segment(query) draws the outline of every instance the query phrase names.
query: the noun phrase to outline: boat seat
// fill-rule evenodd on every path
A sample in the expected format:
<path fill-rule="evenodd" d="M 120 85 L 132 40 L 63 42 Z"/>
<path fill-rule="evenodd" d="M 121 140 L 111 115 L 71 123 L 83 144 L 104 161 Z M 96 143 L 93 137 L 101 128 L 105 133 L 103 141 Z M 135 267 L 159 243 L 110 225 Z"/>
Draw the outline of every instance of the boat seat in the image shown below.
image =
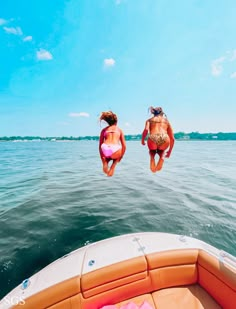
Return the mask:
<path fill-rule="evenodd" d="M 212 255 L 199 249 L 187 249 L 172 250 L 153 253 L 141 256 L 110 265 L 84 274 L 80 277 L 76 277 L 49 288 L 29 298 L 24 306 L 24 309 L 43 309 L 47 308 L 54 309 L 99 309 L 107 305 L 116 305 L 118 309 L 124 304 L 130 302 L 134 302 L 140 306 L 145 300 L 156 309 L 173 309 L 177 308 L 196 309 L 217 309 L 221 308 L 228 309 L 235 309 L 236 299 L 236 275 L 235 271 Z M 21 305 L 13 307 L 19 309 Z"/>
<path fill-rule="evenodd" d="M 54 308 L 59 309 L 71 309 L 71 298 L 76 294 L 77 303 L 80 303 L 81 294 L 80 291 L 80 276 L 74 277 L 59 283 L 51 287 L 45 289 L 30 297 L 26 299 L 24 305 L 20 304 L 13 306 L 14 309 L 18 308 L 25 309 L 43 309 L 47 308 L 54 309 Z"/>
<path fill-rule="evenodd" d="M 218 309 L 222 308 L 216 302 L 202 287 L 197 284 L 192 285 L 162 289 L 151 294 L 153 298 L 156 307 L 153 308 L 160 309 L 177 309 L 181 308 L 192 309 Z"/>
<path fill-rule="evenodd" d="M 222 309 L 210 295 L 201 287 L 197 284 L 192 285 L 177 287 L 166 288 L 155 292 L 146 294 L 131 298 L 125 301 L 116 304 L 115 307 L 118 309 L 127 304 L 132 303 L 136 304 L 139 308 L 145 301 L 154 309 L 177 309 L 181 308 L 194 309 Z"/>
<path fill-rule="evenodd" d="M 199 249 L 198 263 L 197 261 L 198 277 L 198 284 L 208 292 L 223 308 L 232 309 L 236 309 L 236 271 L 227 264 L 219 260 L 210 254 Z"/>
<path fill-rule="evenodd" d="M 145 301 L 155 309 L 156 309 L 154 301 L 152 296 L 151 293 L 147 293 L 130 299 L 125 301 L 119 302 L 121 303 L 116 304 L 117 309 L 121 308 L 124 305 L 130 303 L 134 303 L 138 306 L 141 306 L 143 303 Z"/>
<path fill-rule="evenodd" d="M 197 267 L 198 251 L 197 249 L 184 249 L 182 250 L 174 250 L 154 253 L 146 255 L 147 262 L 152 284 L 151 291 L 156 291 L 161 289 L 166 288 L 185 285 L 189 285 L 197 283 L 198 277 Z"/>

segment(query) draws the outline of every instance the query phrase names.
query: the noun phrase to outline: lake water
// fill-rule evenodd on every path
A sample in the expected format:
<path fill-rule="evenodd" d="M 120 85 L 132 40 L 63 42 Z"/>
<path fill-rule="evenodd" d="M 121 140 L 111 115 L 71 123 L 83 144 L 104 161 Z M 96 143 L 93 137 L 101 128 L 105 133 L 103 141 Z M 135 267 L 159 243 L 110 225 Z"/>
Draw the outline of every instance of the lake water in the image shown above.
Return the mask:
<path fill-rule="evenodd" d="M 98 141 L 81 141 L 77 142 L 56 142 L 0 143 L 0 298 L 21 282 L 54 260 L 73 250 L 86 244 L 106 238 L 127 233 L 151 231 L 174 233 L 191 236 L 207 242 L 236 256 L 236 141 L 177 141 L 170 159 L 166 161 L 161 172 L 154 174 L 149 170 L 149 158 L 147 148 L 142 146 L 139 141 L 128 141 L 126 153 L 121 163 L 117 165 L 114 176 L 110 178 L 103 174 L 99 155 L 98 155 Z"/>

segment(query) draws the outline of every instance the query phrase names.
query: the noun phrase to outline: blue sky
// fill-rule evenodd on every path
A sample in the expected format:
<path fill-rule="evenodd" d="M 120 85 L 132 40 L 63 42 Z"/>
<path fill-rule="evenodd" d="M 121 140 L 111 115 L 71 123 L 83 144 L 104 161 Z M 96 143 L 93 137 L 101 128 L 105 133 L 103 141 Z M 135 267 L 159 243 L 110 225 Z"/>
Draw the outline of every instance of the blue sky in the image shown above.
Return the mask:
<path fill-rule="evenodd" d="M 102 111 L 111 110 L 118 114 L 119 124 L 125 134 L 136 134 L 142 132 L 145 120 L 149 117 L 148 106 L 162 106 L 172 124 L 174 131 L 225 132 L 236 132 L 236 35 L 236 0 L 85 0 L 59 0 L 55 1 L 41 0 L 9 0 L 0 3 L 0 136 L 24 135 L 55 136 L 74 136 L 99 135 L 101 128 L 98 118 Z"/>

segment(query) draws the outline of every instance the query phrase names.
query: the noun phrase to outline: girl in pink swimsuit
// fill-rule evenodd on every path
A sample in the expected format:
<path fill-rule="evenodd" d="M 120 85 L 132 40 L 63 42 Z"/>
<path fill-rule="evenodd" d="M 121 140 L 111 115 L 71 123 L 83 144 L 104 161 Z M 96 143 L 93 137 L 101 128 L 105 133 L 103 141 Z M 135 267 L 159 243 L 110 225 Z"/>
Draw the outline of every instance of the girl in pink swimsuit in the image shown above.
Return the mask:
<path fill-rule="evenodd" d="M 125 138 L 123 132 L 117 125 L 117 117 L 112 111 L 102 112 L 100 117 L 100 121 L 104 120 L 109 125 L 101 131 L 99 142 L 99 151 L 103 166 L 103 172 L 109 176 L 113 176 L 117 163 L 121 160 L 126 150 L 126 145 Z M 108 165 L 111 160 L 112 162 L 110 168 Z"/>

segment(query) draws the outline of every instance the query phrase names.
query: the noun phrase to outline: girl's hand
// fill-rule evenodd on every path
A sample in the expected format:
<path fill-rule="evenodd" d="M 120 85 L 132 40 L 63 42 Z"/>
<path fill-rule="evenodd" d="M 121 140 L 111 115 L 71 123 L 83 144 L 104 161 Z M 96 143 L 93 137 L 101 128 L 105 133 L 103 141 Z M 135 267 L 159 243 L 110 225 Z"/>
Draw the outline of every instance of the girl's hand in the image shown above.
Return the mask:
<path fill-rule="evenodd" d="M 169 158 L 171 153 L 172 152 L 167 151 L 165 155 L 166 158 Z"/>

